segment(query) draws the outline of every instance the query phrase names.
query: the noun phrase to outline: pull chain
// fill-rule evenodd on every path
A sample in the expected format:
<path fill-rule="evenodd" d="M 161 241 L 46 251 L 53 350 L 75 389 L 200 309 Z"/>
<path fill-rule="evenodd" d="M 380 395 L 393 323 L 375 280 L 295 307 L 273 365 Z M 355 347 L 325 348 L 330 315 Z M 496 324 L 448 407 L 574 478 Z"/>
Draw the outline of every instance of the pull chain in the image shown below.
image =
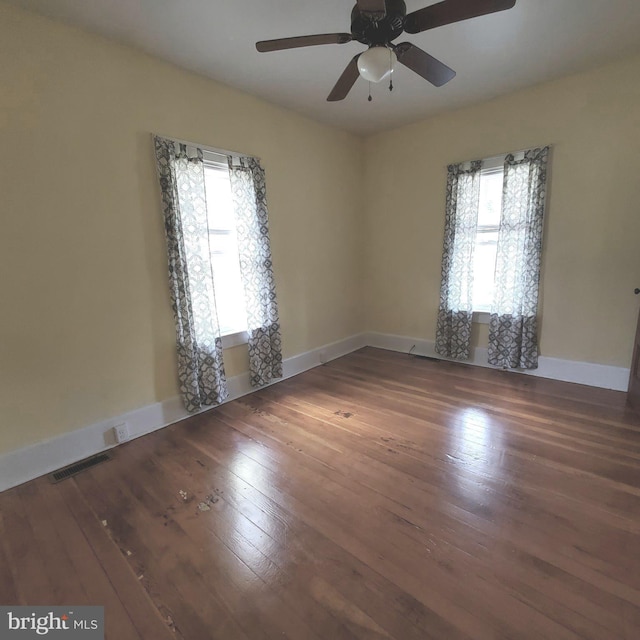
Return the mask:
<path fill-rule="evenodd" d="M 368 101 L 370 102 L 372 101 L 371 90 L 371 82 L 369 80 L 368 84 L 369 86 L 369 90 Z"/>

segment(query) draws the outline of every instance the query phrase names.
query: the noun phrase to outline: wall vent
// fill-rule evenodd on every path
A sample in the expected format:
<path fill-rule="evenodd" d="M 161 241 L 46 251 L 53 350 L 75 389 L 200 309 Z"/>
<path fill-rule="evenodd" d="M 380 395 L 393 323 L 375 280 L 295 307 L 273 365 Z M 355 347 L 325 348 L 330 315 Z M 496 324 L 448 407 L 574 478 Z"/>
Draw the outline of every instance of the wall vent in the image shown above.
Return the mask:
<path fill-rule="evenodd" d="M 56 483 L 78 474 L 79 473 L 100 463 L 110 460 L 112 456 L 110 452 L 103 452 L 73 464 L 69 465 L 48 475 L 49 479 L 52 483 Z"/>

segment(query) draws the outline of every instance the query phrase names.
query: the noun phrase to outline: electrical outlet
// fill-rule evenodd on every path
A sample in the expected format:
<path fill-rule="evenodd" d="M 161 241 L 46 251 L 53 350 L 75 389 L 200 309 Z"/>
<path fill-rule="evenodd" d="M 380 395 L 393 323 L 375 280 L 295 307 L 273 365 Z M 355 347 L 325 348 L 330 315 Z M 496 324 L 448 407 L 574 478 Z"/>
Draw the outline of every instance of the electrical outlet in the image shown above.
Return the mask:
<path fill-rule="evenodd" d="M 123 423 L 114 426 L 113 430 L 115 441 L 118 443 L 126 442 L 129 438 L 129 431 L 127 423 Z"/>

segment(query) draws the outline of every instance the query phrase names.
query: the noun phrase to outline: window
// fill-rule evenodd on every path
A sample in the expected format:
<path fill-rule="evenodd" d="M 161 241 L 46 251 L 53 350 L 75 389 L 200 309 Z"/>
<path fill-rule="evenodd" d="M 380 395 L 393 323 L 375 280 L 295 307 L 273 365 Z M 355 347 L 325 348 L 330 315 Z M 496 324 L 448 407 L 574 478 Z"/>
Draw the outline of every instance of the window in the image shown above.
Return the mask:
<path fill-rule="evenodd" d="M 471 357 L 472 321 L 484 322 L 489 315 L 488 363 L 501 368 L 536 369 L 538 361 L 537 328 L 537 310 L 549 146 L 508 154 L 503 157 L 452 164 L 447 167 L 447 187 L 440 294 L 435 347 L 436 352 L 446 357 L 467 360 Z"/>
<path fill-rule="evenodd" d="M 504 172 L 502 166 L 483 169 L 480 176 L 480 191 L 473 270 L 473 310 L 477 312 L 490 312 L 494 293 L 494 281 L 498 239 L 502 205 L 502 193 Z"/>
<path fill-rule="evenodd" d="M 236 229 L 228 165 L 226 157 L 205 151 L 204 156 L 205 188 L 207 205 L 208 237 L 203 240 L 208 242 L 212 267 L 218 319 L 222 336 L 247 332 L 247 318 L 244 289 L 241 277 Z"/>
<path fill-rule="evenodd" d="M 184 404 L 189 412 L 222 402 L 228 395 L 223 352 L 225 347 L 246 343 L 249 362 L 249 379 L 253 387 L 263 386 L 282 376 L 282 345 L 269 236 L 265 176 L 259 158 L 212 149 L 206 150 L 195 144 L 153 135 L 167 246 L 170 293 L 176 328 L 178 377 Z"/>

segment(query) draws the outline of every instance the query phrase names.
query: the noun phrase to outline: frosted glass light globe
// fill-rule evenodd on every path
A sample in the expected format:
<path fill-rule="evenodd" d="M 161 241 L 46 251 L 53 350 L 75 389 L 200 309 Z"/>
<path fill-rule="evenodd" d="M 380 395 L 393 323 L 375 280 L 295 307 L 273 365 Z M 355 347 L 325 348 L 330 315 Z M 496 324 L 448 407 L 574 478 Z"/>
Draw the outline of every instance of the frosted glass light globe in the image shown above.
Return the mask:
<path fill-rule="evenodd" d="M 359 56 L 357 64 L 360 75 L 366 80 L 376 83 L 380 82 L 390 75 L 394 67 L 397 60 L 396 54 L 393 50 L 383 46 L 370 47 L 368 50 Z"/>

